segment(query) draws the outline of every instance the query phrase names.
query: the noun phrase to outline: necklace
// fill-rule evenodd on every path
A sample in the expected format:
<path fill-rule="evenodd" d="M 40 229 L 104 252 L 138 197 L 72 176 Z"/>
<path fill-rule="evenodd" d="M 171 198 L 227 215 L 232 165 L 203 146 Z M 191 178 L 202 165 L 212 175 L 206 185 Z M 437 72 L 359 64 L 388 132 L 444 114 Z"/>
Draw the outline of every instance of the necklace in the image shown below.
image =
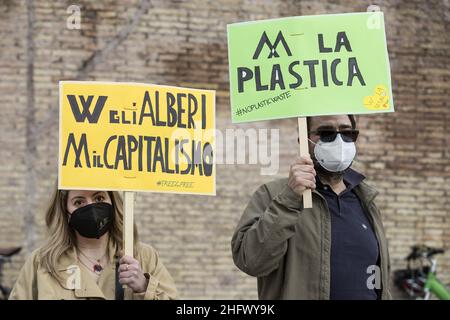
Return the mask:
<path fill-rule="evenodd" d="M 102 272 L 103 268 L 103 267 L 100 262 L 105 257 L 106 253 L 106 250 L 102 257 L 98 258 L 100 259 L 91 260 L 93 259 L 89 257 L 80 250 L 79 249 L 80 254 L 90 261 L 93 265 L 93 271 L 95 274 L 99 274 Z M 81 259 L 78 259 L 81 263 L 90 269 L 88 266 L 81 261 Z"/>
<path fill-rule="evenodd" d="M 99 276 L 101 272 L 102 271 L 95 271 L 95 268 L 94 270 L 92 269 L 79 258 L 78 257 L 78 261 L 83 265 L 90 271 L 92 272 L 97 276 Z"/>

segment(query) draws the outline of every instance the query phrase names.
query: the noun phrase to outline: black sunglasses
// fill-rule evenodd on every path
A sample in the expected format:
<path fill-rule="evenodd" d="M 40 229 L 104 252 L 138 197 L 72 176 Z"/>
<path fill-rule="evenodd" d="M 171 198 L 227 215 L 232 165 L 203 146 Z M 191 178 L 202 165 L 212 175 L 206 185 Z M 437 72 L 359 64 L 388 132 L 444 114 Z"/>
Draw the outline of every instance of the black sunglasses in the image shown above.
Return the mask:
<path fill-rule="evenodd" d="M 309 132 L 311 134 L 319 135 L 320 136 L 320 140 L 324 142 L 331 142 L 335 140 L 337 136 L 337 134 L 341 134 L 342 139 L 346 142 L 355 142 L 357 139 L 359 132 L 359 130 L 355 129 L 343 129 L 339 130 L 333 129 L 324 129 L 326 128 L 322 129 L 319 128 L 318 130 Z"/>

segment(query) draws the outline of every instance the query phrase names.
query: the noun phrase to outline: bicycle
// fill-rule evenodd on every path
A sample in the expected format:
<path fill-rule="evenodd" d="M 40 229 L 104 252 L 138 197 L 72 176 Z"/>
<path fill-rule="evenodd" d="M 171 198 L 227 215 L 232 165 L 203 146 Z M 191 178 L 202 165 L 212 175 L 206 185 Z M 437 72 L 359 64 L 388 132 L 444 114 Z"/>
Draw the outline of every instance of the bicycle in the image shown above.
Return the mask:
<path fill-rule="evenodd" d="M 6 287 L 2 284 L 3 276 L 3 267 L 4 263 L 9 262 L 11 262 L 11 258 L 15 255 L 20 252 L 22 248 L 20 247 L 16 247 L 12 248 L 4 248 L 0 249 L 0 291 L 1 297 L 0 295 L 0 300 L 4 300 L 8 299 L 11 289 Z"/>
<path fill-rule="evenodd" d="M 407 268 L 395 271 L 394 274 L 394 283 L 399 289 L 407 293 L 409 298 L 419 300 L 429 300 L 431 295 L 432 294 L 442 300 L 450 300 L 450 291 L 438 279 L 436 275 L 437 265 L 437 260 L 433 257 L 438 254 L 443 254 L 445 251 L 439 248 L 433 248 L 422 245 L 416 245 L 411 248 L 410 254 L 405 258 L 407 261 Z M 419 266 L 415 268 L 411 266 L 413 263 Z"/>

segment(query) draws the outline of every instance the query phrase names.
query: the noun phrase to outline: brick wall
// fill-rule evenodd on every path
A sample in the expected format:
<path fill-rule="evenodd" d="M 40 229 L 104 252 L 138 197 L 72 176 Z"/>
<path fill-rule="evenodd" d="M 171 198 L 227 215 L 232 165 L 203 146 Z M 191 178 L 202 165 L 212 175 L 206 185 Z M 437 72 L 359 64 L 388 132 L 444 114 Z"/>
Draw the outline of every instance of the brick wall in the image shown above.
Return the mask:
<path fill-rule="evenodd" d="M 221 129 L 237 127 L 230 124 L 226 24 L 241 21 L 299 15 L 365 11 L 367 4 L 351 4 L 347 1 L 218 0 L 214 1 L 151 1 L 137 0 L 115 1 L 16 1 L 0 0 L 0 138 L 2 149 L 0 161 L 0 246 L 25 245 L 25 250 L 6 269 L 6 283 L 11 285 L 30 250 L 40 245 L 45 236 L 43 213 L 57 173 L 58 81 L 63 79 L 130 81 L 217 89 L 217 127 Z M 449 1 L 394 1 L 378 2 L 385 14 L 386 26 L 396 109 L 395 114 L 360 117 L 361 134 L 357 166 L 380 192 L 378 201 L 384 217 L 394 269 L 404 267 L 403 258 L 412 244 L 424 242 L 430 245 L 450 248 L 450 137 L 444 133 L 450 131 L 449 92 Z M 258 165 L 219 165 L 217 171 L 217 197 L 139 193 L 137 199 L 136 216 L 142 240 L 155 246 L 175 279 L 182 298 L 218 298 L 247 299 L 256 297 L 256 280 L 238 270 L 233 264 L 230 251 L 230 238 L 250 195 L 262 183 L 276 177 L 260 176 Z M 277 177 L 284 177 L 297 152 L 295 120 L 288 120 L 238 125 L 242 128 L 280 128 L 280 169 Z M 73 3 L 80 5 L 82 15 L 81 30 L 66 29 L 67 7 Z M 440 258 L 440 275 L 446 284 L 450 284 L 450 250 Z"/>

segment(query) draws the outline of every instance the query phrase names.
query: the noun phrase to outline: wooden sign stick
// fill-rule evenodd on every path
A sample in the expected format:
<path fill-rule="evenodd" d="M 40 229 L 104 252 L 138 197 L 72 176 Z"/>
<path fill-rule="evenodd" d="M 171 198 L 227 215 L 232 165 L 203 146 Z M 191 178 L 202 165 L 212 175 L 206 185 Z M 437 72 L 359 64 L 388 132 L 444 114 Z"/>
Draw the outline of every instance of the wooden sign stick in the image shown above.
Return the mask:
<path fill-rule="evenodd" d="M 309 153 L 308 144 L 309 146 L 308 139 L 308 133 L 307 122 L 305 117 L 299 117 L 298 120 L 299 140 L 300 156 L 309 157 L 310 157 Z M 311 189 L 306 189 L 303 193 L 303 207 L 306 208 L 312 208 L 312 194 Z"/>
<path fill-rule="evenodd" d="M 134 208 L 134 204 L 135 192 L 125 191 L 124 194 L 124 205 L 123 228 L 123 244 L 124 254 L 133 257 L 134 231 L 133 224 Z"/>
<path fill-rule="evenodd" d="M 135 192 L 126 191 L 124 192 L 123 225 L 123 242 L 122 247 L 124 251 L 124 255 L 132 257 L 134 256 L 134 221 L 133 223 L 134 215 L 134 206 Z M 124 289 L 128 286 L 124 285 L 122 286 Z"/>

